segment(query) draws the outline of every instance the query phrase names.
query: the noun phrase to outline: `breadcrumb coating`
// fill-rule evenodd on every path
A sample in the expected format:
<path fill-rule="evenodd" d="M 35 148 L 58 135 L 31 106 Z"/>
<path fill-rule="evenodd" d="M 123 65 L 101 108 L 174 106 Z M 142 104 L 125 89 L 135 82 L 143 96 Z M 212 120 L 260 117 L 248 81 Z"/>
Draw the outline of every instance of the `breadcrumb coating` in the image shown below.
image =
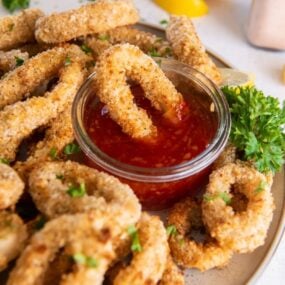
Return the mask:
<path fill-rule="evenodd" d="M 95 79 L 97 91 L 98 90 L 97 94 L 101 101 L 107 105 L 111 118 L 121 126 L 124 132 L 136 139 L 142 139 L 155 137 L 157 131 L 146 111 L 134 104 L 133 97 L 129 86 L 126 81 L 126 79 L 136 80 L 142 87 L 146 96 L 151 102 L 153 107 L 162 112 L 165 117 L 172 121 L 177 121 L 181 105 L 183 102 L 183 97 L 175 88 L 175 87 L 155 62 L 152 58 L 143 53 L 138 47 L 128 44 L 120 44 L 113 46 L 104 52 L 99 58 L 95 68 L 96 75 Z"/>
<path fill-rule="evenodd" d="M 23 102 L 18 102 L 5 108 L 0 113 L 0 152 L 3 158 L 13 161 L 15 158 L 18 147 L 23 139 L 27 138 L 33 131 L 42 126 L 47 126 L 52 119 L 56 118 L 59 113 L 63 111 L 68 104 L 71 103 L 75 95 L 82 83 L 85 77 L 84 69 L 81 64 L 77 62 L 73 62 L 61 70 L 58 83 L 51 92 L 46 92 L 43 97 L 33 97 Z"/>
<path fill-rule="evenodd" d="M 24 188 L 24 184 L 15 170 L 6 164 L 0 163 L 0 210 L 7 208 L 16 204 L 23 192 Z"/>
<path fill-rule="evenodd" d="M 140 49 L 146 53 L 154 53 L 158 56 L 164 57 L 168 57 L 172 55 L 172 50 L 169 43 L 161 38 L 151 33 L 145 32 L 129 26 L 123 26 L 105 32 L 100 34 L 94 35 L 87 37 L 86 42 L 89 47 L 94 51 L 97 56 L 101 54 L 104 50 L 108 48 L 112 45 L 122 43 L 127 43 L 138 46 Z"/>
<path fill-rule="evenodd" d="M 21 60 L 25 61 L 29 58 L 29 54 L 27 52 L 23 52 L 20 50 L 13 50 L 6 52 L 0 51 L 0 72 L 5 73 L 14 69 L 20 64 L 17 60 Z"/>
<path fill-rule="evenodd" d="M 190 18 L 186 16 L 171 16 L 169 23 L 166 30 L 166 35 L 169 42 L 170 42 L 173 49 L 173 53 L 177 56 L 178 60 L 184 63 L 189 65 L 204 74 L 214 82 L 217 84 L 221 84 L 221 75 L 219 71 L 214 63 L 208 55 L 197 34 L 194 26 Z"/>
<path fill-rule="evenodd" d="M 51 121 L 43 139 L 37 143 L 35 147 L 33 148 L 26 161 L 17 161 L 14 167 L 23 179 L 27 180 L 30 173 L 34 167 L 38 166 L 39 163 L 46 161 L 52 161 L 53 159 L 50 154 L 51 150 L 55 148 L 58 158 L 66 145 L 74 141 L 74 136 L 71 118 L 71 104 L 69 104 L 63 112 L 58 114 L 56 118 Z"/>
<path fill-rule="evenodd" d="M 177 264 L 187 268 L 196 268 L 202 271 L 208 270 L 215 267 L 223 267 L 228 264 L 229 261 L 233 254 L 233 250 L 229 247 L 225 246 L 221 246 L 217 240 L 211 238 L 207 233 L 204 241 L 200 242 L 197 241 L 190 236 L 192 230 L 201 231 L 205 230 L 204 223 L 203 225 L 201 208 L 198 202 L 194 201 L 191 197 L 187 199 L 174 205 L 174 206 L 170 211 L 167 221 L 168 225 L 175 226 L 177 233 L 171 235 L 169 239 L 169 244 L 172 255 Z"/>
<path fill-rule="evenodd" d="M 141 207 L 136 196 L 128 185 L 122 183 L 116 178 L 107 174 L 71 161 L 65 162 L 47 162 L 34 169 L 30 175 L 29 182 L 30 193 L 38 209 L 48 217 L 53 218 L 62 214 L 84 212 L 99 209 L 111 211 L 124 209 L 121 214 L 122 218 L 120 223 L 129 224 L 136 223 L 140 216 Z M 80 198 L 75 198 L 67 192 L 71 186 L 78 187 L 83 183 L 86 191 Z M 59 174 L 63 179 L 56 178 Z"/>
<path fill-rule="evenodd" d="M 160 220 L 158 216 L 151 216 L 144 212 L 138 224 L 138 235 L 142 249 L 140 252 L 134 252 L 130 265 L 120 271 L 114 281 L 114 285 L 127 285 L 156 284 L 161 278 L 166 267 L 168 252 L 168 248 L 166 231 L 161 220 Z"/>
<path fill-rule="evenodd" d="M 272 195 L 270 189 L 270 176 L 267 177 L 247 165 L 230 163 L 210 174 L 210 180 L 206 190 L 206 195 L 217 198 L 208 201 L 204 199 L 202 204 L 203 212 L 203 218 L 212 236 L 218 240 L 222 245 L 228 245 L 239 253 L 244 253 L 251 252 L 258 247 L 263 245 L 271 222 L 273 217 L 274 204 Z M 230 190 L 232 186 L 236 186 L 236 190 L 245 195 L 248 200 L 246 210 L 241 212 L 235 212 L 229 203 L 228 206 L 219 194 L 224 193 L 231 196 Z"/>
<path fill-rule="evenodd" d="M 91 3 L 84 5 L 77 9 L 70 10 L 66 12 L 52 14 L 49 16 L 39 19 L 36 24 L 35 36 L 39 42 L 52 43 L 66 42 L 66 41 L 91 34 L 103 32 L 117 27 L 136 23 L 138 21 L 139 17 L 138 13 L 133 4 L 132 1 L 120 0 L 97 0 L 95 3 Z"/>
<path fill-rule="evenodd" d="M 11 49 L 17 47 L 22 44 L 33 42 L 35 39 L 34 33 L 35 31 L 35 24 L 38 19 L 44 15 L 42 11 L 38 9 L 26 9 L 16 15 L 12 16 L 7 16 L 0 19 L 0 50 L 6 50 Z"/>

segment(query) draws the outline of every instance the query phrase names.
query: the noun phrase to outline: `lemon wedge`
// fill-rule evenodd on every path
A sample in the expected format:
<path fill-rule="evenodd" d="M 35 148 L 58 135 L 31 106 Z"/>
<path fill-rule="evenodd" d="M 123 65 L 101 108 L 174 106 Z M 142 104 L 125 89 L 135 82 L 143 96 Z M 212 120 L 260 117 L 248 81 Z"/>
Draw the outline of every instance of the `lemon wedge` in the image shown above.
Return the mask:
<path fill-rule="evenodd" d="M 241 71 L 229 68 L 219 68 L 222 78 L 222 81 L 221 86 L 253 86 L 254 84 L 255 79 L 253 74 L 246 73 Z"/>
<path fill-rule="evenodd" d="M 186 15 L 190 17 L 197 17 L 202 16 L 208 13 L 208 7 L 204 0 L 154 0 L 155 4 L 156 3 L 171 14 L 182 15 Z"/>

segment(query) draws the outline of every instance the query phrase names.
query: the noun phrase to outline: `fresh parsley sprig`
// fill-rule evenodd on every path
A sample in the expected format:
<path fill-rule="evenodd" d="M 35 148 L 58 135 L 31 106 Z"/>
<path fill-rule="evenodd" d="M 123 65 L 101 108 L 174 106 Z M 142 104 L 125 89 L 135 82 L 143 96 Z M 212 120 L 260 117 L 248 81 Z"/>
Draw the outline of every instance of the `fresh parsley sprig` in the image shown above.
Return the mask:
<path fill-rule="evenodd" d="M 275 172 L 279 170 L 284 162 L 285 146 L 285 131 L 284 127 L 285 121 L 285 103 L 282 108 L 277 98 L 269 96 L 265 96 L 263 92 L 258 90 L 254 87 L 226 87 L 221 88 L 229 103 L 232 120 L 232 125 L 230 137 L 231 142 L 242 152 L 242 159 L 253 162 L 256 168 L 261 172 Z"/>
<path fill-rule="evenodd" d="M 142 247 L 140 241 L 137 229 L 134 225 L 133 225 L 129 227 L 127 231 L 130 236 L 132 240 L 131 249 L 134 252 L 140 252 L 142 251 Z"/>
<path fill-rule="evenodd" d="M 4 7 L 12 13 L 13 12 L 18 9 L 23 9 L 28 8 L 30 4 L 30 0 L 2 0 L 2 3 Z"/>

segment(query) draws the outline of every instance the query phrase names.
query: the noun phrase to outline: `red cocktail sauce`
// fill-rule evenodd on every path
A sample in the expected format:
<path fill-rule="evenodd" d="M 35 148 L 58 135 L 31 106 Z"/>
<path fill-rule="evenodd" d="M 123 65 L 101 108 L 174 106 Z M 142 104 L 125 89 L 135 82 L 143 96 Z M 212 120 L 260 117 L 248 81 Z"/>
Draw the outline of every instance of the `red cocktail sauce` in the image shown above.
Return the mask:
<path fill-rule="evenodd" d="M 187 96 L 187 106 L 181 120 L 178 124 L 172 125 L 163 117 L 161 113 L 152 108 L 149 101 L 144 97 L 144 93 L 140 86 L 136 85 L 131 88 L 135 98 L 135 103 L 147 111 L 158 131 L 158 136 L 155 143 L 148 143 L 135 140 L 123 133 L 120 126 L 110 118 L 107 108 L 102 103 L 92 104 L 88 104 L 84 114 L 84 121 L 87 132 L 91 139 L 97 146 L 102 151 L 118 161 L 131 165 L 149 168 L 158 168 L 176 165 L 191 160 L 204 151 L 213 138 L 217 129 L 217 123 L 209 109 L 193 96 Z M 138 182 L 118 177 L 122 181 L 129 184 L 135 192 L 146 209 L 162 209 L 190 193 L 195 193 L 197 188 L 203 184 L 207 178 L 209 167 L 201 172 L 190 177 L 173 182 L 155 183 Z M 94 163 L 87 159 L 87 164 L 96 168 L 99 168 Z"/>

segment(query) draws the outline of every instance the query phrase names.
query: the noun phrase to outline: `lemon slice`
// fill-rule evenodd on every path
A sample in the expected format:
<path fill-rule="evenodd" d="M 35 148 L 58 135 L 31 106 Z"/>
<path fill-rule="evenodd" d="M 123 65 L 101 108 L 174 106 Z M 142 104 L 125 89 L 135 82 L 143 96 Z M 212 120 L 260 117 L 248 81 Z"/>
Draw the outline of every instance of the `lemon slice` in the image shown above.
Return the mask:
<path fill-rule="evenodd" d="M 181 15 L 186 15 L 190 17 L 197 17 L 202 16 L 208 13 L 208 7 L 204 0 L 157 0 L 153 1 L 155 2 L 168 12 L 172 14 Z"/>
<path fill-rule="evenodd" d="M 219 68 L 222 78 L 222 81 L 221 86 L 253 86 L 254 84 L 255 79 L 253 74 L 249 74 L 238 70 L 227 68 Z"/>

